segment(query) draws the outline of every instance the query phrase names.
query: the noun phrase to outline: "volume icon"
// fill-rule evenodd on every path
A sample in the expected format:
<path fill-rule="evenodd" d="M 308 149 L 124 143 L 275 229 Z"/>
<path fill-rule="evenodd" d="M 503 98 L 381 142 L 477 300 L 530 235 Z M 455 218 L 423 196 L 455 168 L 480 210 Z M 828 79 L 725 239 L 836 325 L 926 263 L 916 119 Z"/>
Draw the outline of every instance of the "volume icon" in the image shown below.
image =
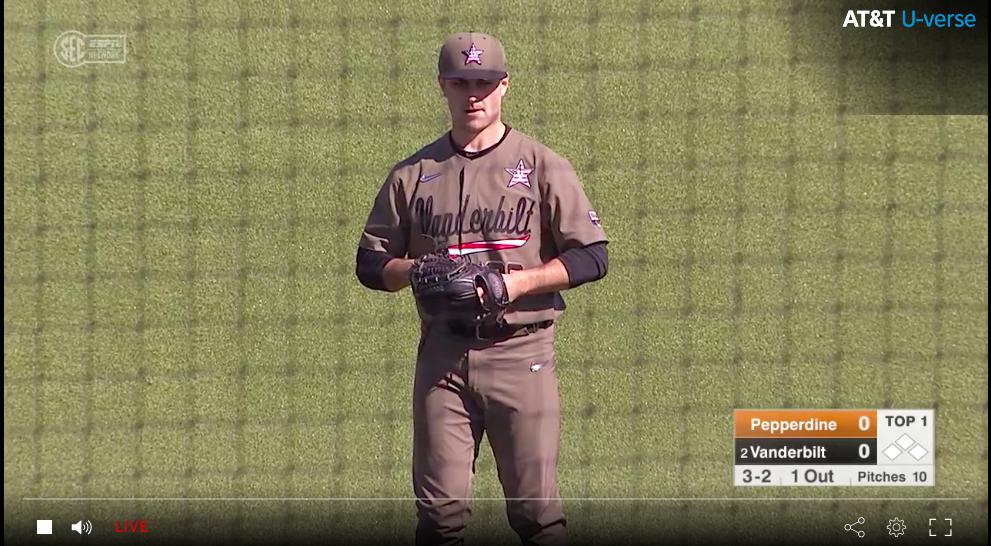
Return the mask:
<path fill-rule="evenodd" d="M 91 534 L 93 526 L 90 520 L 81 521 L 81 520 L 71 525 L 71 530 L 76 532 L 81 535 L 84 534 L 88 535 Z"/>

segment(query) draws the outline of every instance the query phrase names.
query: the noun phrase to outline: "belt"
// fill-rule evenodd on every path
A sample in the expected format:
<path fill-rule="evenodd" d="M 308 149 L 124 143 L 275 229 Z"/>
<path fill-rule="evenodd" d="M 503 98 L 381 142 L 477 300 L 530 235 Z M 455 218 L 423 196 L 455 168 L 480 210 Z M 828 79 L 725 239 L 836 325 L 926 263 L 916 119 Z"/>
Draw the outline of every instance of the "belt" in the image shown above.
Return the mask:
<path fill-rule="evenodd" d="M 547 320 L 524 325 L 505 324 L 499 325 L 479 324 L 473 330 L 463 331 L 455 331 L 454 333 L 460 335 L 486 341 L 497 340 L 501 340 L 528 335 L 549 327 L 553 324 L 554 320 Z"/>

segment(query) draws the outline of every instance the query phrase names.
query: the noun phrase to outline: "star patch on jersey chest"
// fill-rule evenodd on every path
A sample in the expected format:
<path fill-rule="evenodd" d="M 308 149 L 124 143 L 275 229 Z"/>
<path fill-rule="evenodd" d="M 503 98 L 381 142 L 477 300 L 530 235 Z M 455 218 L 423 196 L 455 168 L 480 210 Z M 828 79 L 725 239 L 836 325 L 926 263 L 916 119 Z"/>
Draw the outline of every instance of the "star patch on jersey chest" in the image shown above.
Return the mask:
<path fill-rule="evenodd" d="M 505 168 L 506 172 L 511 175 L 510 179 L 507 186 L 509 188 L 519 185 L 524 185 L 529 188 L 531 188 L 530 182 L 528 177 L 533 172 L 533 168 L 527 168 L 523 160 L 520 159 L 515 168 Z"/>

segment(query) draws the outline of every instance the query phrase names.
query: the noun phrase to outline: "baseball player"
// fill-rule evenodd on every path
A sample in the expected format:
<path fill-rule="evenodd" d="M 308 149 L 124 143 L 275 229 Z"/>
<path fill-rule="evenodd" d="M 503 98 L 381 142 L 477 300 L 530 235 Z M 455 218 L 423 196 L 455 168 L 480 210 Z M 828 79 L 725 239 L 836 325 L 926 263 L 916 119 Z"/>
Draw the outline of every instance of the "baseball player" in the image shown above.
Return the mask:
<path fill-rule="evenodd" d="M 560 417 L 554 357 L 554 320 L 566 309 L 560 291 L 605 277 L 607 270 L 606 235 L 569 162 L 532 138 L 501 121 L 501 105 L 509 87 L 504 51 L 496 37 L 473 32 L 454 34 L 443 41 L 438 60 L 438 83 L 450 109 L 451 130 L 394 166 L 378 192 L 358 244 L 356 275 L 364 287 L 393 293 L 411 284 L 421 324 L 413 388 L 413 453 L 412 482 L 417 508 L 416 544 L 461 544 L 469 512 L 470 488 L 482 435 L 487 432 L 506 500 L 509 523 L 525 544 L 559 544 L 565 540 L 565 521 L 556 480 Z"/>

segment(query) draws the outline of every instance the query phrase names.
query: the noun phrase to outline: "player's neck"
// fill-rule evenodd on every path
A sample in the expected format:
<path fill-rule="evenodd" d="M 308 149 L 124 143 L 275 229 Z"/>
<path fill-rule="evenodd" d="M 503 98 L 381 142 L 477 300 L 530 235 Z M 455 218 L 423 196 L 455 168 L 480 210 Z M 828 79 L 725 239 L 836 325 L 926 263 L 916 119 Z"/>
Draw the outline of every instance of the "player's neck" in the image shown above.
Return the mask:
<path fill-rule="evenodd" d="M 506 130 L 506 126 L 501 120 L 497 120 L 496 122 L 476 133 L 454 127 L 452 126 L 451 135 L 455 145 L 463 151 L 468 152 L 476 152 L 484 150 L 498 143 L 502 138 Z"/>

